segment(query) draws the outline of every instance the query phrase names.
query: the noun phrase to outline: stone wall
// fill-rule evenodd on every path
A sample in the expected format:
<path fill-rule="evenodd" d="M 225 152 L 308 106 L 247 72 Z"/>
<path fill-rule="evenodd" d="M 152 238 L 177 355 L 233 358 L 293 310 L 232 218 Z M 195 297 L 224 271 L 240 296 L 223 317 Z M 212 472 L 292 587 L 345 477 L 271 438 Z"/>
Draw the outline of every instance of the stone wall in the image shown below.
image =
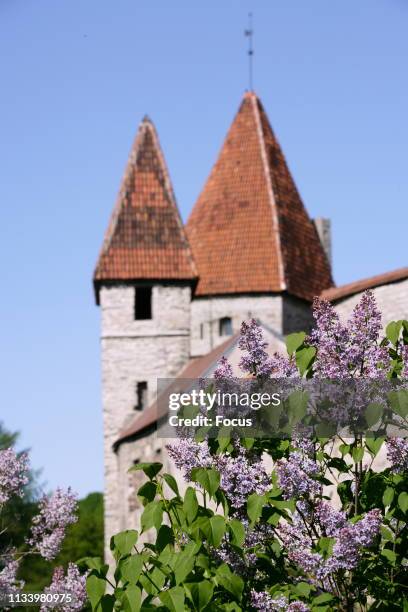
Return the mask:
<path fill-rule="evenodd" d="M 191 352 L 192 356 L 204 355 L 227 339 L 219 334 L 219 320 L 224 317 L 230 317 L 232 321 L 233 332 L 238 331 L 243 320 L 247 320 L 253 317 L 258 319 L 281 334 L 283 322 L 282 299 L 281 295 L 237 296 L 228 296 L 201 298 L 193 300 L 191 307 Z M 201 328 L 204 333 L 201 339 Z"/>
<path fill-rule="evenodd" d="M 377 287 L 372 290 L 375 296 L 379 308 L 382 313 L 382 318 L 384 326 L 393 320 L 408 319 L 408 279 L 390 284 Z M 362 294 L 361 293 L 345 298 L 335 304 L 335 308 L 341 318 L 345 319 L 349 317 L 354 307 L 360 299 Z"/>
<path fill-rule="evenodd" d="M 157 377 L 174 377 L 189 359 L 190 343 L 190 311 L 191 291 L 189 287 L 181 287 L 160 285 L 153 288 L 152 301 L 152 320 L 134 321 L 134 287 L 127 286 L 103 287 L 100 293 L 102 327 L 101 340 L 102 362 L 102 395 L 104 418 L 105 507 L 105 541 L 109 558 L 108 548 L 110 536 L 122 528 L 124 521 L 120 506 L 123 491 L 118 456 L 113 451 L 113 445 L 122 430 L 137 414 L 135 408 L 137 401 L 136 387 L 138 382 L 147 382 L 149 401 L 155 395 Z"/>

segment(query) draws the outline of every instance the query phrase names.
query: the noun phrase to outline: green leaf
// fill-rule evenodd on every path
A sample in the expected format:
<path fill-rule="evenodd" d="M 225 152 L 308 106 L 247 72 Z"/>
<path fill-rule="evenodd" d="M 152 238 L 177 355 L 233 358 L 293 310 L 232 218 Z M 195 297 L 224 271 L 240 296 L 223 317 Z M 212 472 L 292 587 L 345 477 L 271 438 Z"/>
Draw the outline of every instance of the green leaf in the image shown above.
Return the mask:
<path fill-rule="evenodd" d="M 390 564 L 394 565 L 396 560 L 396 553 L 393 551 L 389 549 L 384 549 L 381 551 L 381 555 L 385 557 L 389 562 Z"/>
<path fill-rule="evenodd" d="M 353 448 L 352 452 L 352 456 L 355 463 L 357 463 L 361 461 L 363 459 L 364 455 L 364 447 L 360 446 L 357 446 Z"/>
<path fill-rule="evenodd" d="M 350 445 L 345 444 L 341 444 L 339 447 L 339 450 L 343 457 L 349 453 L 351 448 Z"/>
<path fill-rule="evenodd" d="M 240 547 L 243 545 L 245 538 L 245 528 L 242 522 L 236 519 L 232 519 L 229 524 L 231 535 L 231 541 L 233 545 Z"/>
<path fill-rule="evenodd" d="M 92 610 L 96 610 L 97 607 L 101 600 L 101 599 L 105 592 L 106 584 L 105 580 L 92 573 L 87 577 L 86 584 L 86 588 L 87 592 L 92 608 Z"/>
<path fill-rule="evenodd" d="M 159 473 L 163 466 L 160 462 L 151 462 L 149 463 L 138 463 L 130 468 L 128 471 L 131 472 L 143 470 L 147 477 L 151 479 L 151 480 Z"/>
<path fill-rule="evenodd" d="M 163 474 L 163 478 L 172 491 L 178 496 L 179 495 L 179 491 L 176 479 L 171 475 L 166 473 L 167 474 Z"/>
<path fill-rule="evenodd" d="M 165 550 L 166 546 L 174 544 L 174 535 L 172 530 L 169 526 L 165 525 L 161 525 L 158 531 L 156 541 L 156 546 L 159 551 Z"/>
<path fill-rule="evenodd" d="M 404 514 L 405 513 L 406 513 L 408 509 L 408 493 L 406 492 L 402 492 L 398 497 L 398 505 Z"/>
<path fill-rule="evenodd" d="M 131 551 L 136 543 L 138 538 L 138 532 L 135 530 L 126 530 L 111 537 L 110 547 L 114 554 L 116 558 L 122 557 L 128 555 Z"/>
<path fill-rule="evenodd" d="M 241 577 L 236 574 L 234 574 L 226 564 L 222 564 L 217 570 L 216 576 L 218 584 L 221 586 L 234 596 L 238 601 L 242 598 L 242 594 L 244 587 L 244 582 Z"/>
<path fill-rule="evenodd" d="M 226 525 L 224 517 L 219 515 L 215 515 L 203 523 L 203 529 L 206 539 L 217 549 L 220 545 L 226 530 Z"/>
<path fill-rule="evenodd" d="M 405 419 L 408 415 L 408 390 L 400 390 L 398 391 L 393 391 L 389 392 L 388 397 L 391 407 L 395 413 Z"/>
<path fill-rule="evenodd" d="M 393 321 L 388 324 L 386 328 L 386 335 L 387 337 L 394 346 L 397 344 L 402 326 L 402 321 Z"/>
<path fill-rule="evenodd" d="M 193 569 L 195 562 L 195 557 L 191 555 L 189 551 L 183 551 L 178 554 L 174 567 L 174 573 L 176 585 L 177 585 L 184 581 Z"/>
<path fill-rule="evenodd" d="M 287 351 L 290 356 L 300 348 L 303 344 L 306 337 L 306 332 L 300 332 L 298 333 L 293 333 L 287 336 L 285 340 L 286 344 Z"/>
<path fill-rule="evenodd" d="M 367 438 L 366 441 L 366 446 L 370 453 L 375 457 L 378 453 L 381 448 L 384 441 L 384 438 L 380 437 L 378 438 Z"/>
<path fill-rule="evenodd" d="M 309 393 L 304 391 L 298 390 L 300 391 L 295 391 L 290 394 L 287 400 L 288 402 L 288 415 L 289 421 L 292 425 L 299 422 L 303 419 L 307 412 L 307 407 L 309 399 Z"/>
<path fill-rule="evenodd" d="M 109 567 L 105 565 L 100 557 L 85 557 L 80 559 L 75 563 L 79 566 L 84 565 L 90 570 L 95 569 L 99 574 L 104 573 L 106 574 L 105 568 Z"/>
<path fill-rule="evenodd" d="M 316 349 L 313 347 L 306 347 L 296 352 L 296 363 L 300 373 L 302 377 L 311 366 L 314 360 L 316 353 Z"/>
<path fill-rule="evenodd" d="M 382 501 L 384 506 L 389 506 L 392 502 L 394 498 L 394 489 L 390 487 L 387 487 L 384 492 L 383 494 Z"/>
<path fill-rule="evenodd" d="M 199 483 L 212 498 L 217 490 L 218 490 L 220 482 L 220 475 L 218 471 L 212 468 L 194 468 L 191 472 L 191 480 Z"/>
<path fill-rule="evenodd" d="M 194 605 L 194 609 L 200 611 L 204 609 L 208 605 L 212 598 L 214 588 L 211 582 L 207 580 L 202 580 L 204 581 L 193 583 L 189 583 L 185 584 L 185 586 L 190 598 Z"/>
<path fill-rule="evenodd" d="M 157 482 L 147 481 L 140 487 L 137 493 L 139 497 L 140 497 L 147 502 L 149 502 L 153 501 L 156 495 L 157 491 Z"/>
<path fill-rule="evenodd" d="M 218 450 L 223 453 L 230 443 L 231 439 L 231 428 L 229 427 L 224 426 L 220 428 L 217 438 L 219 446 Z"/>
<path fill-rule="evenodd" d="M 368 427 L 370 428 L 376 424 L 380 419 L 383 413 L 384 408 L 382 404 L 376 403 L 372 403 L 367 406 L 365 413 L 365 419 Z"/>
<path fill-rule="evenodd" d="M 127 586 L 125 591 L 121 598 L 121 603 L 123 607 L 123 612 L 139 612 L 141 608 L 141 590 L 136 586 L 132 584 Z"/>
<path fill-rule="evenodd" d="M 190 524 L 193 522 L 197 515 L 198 509 L 198 503 L 195 491 L 193 487 L 188 487 L 185 494 L 183 504 L 183 511 L 186 517 L 187 522 Z"/>
<path fill-rule="evenodd" d="M 145 506 L 143 513 L 141 517 L 142 532 L 146 531 L 152 527 L 155 527 L 158 531 L 162 523 L 163 512 L 162 505 L 162 501 L 152 501 Z"/>
<path fill-rule="evenodd" d="M 162 592 L 158 595 L 161 601 L 167 607 L 170 612 L 184 612 L 184 605 L 185 597 L 184 590 L 181 586 L 177 586 Z"/>
<path fill-rule="evenodd" d="M 265 495 L 260 495 L 256 493 L 252 493 L 254 494 L 249 495 L 247 502 L 247 513 L 250 519 L 252 525 L 258 520 L 261 515 L 263 506 L 265 505 L 267 500 Z"/>
<path fill-rule="evenodd" d="M 297 594 L 303 597 L 308 597 L 310 593 L 312 588 L 311 585 L 305 582 L 300 582 L 295 585 L 295 590 Z"/>
<path fill-rule="evenodd" d="M 324 593 L 314 598 L 313 599 L 313 604 L 317 605 L 326 603 L 330 601 L 333 601 L 333 596 L 330 594 L 328 593 Z"/>
<path fill-rule="evenodd" d="M 122 561 L 120 565 L 120 571 L 121 579 L 125 582 L 136 583 L 141 573 L 143 566 L 143 557 L 137 554 L 129 557 Z"/>
<path fill-rule="evenodd" d="M 102 598 L 98 607 L 98 612 L 113 612 L 115 604 L 115 598 L 112 594 L 107 594 L 102 597 Z"/>

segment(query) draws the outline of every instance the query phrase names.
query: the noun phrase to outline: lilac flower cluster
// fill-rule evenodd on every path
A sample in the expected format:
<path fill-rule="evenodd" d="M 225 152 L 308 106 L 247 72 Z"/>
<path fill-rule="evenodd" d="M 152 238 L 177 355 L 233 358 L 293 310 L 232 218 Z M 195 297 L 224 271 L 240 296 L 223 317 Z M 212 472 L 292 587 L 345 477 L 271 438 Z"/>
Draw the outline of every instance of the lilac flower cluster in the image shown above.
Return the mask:
<path fill-rule="evenodd" d="M 249 455 L 242 446 L 237 444 L 238 455 L 234 457 L 225 454 L 212 456 L 209 450 L 207 442 L 198 443 L 191 439 L 181 437 L 176 443 L 167 446 L 168 451 L 177 468 L 182 470 L 185 480 L 190 481 L 192 469 L 197 467 L 214 468 L 220 472 L 221 478 L 221 487 L 234 508 L 241 508 L 246 502 L 248 495 L 255 492 L 262 495 L 270 486 L 270 479 L 266 473 L 261 461 L 257 456 Z"/>
<path fill-rule="evenodd" d="M 213 459 L 210 453 L 207 442 L 198 443 L 191 439 L 187 438 L 181 438 L 176 442 L 166 447 L 170 457 L 174 462 L 176 467 L 182 471 L 184 477 L 188 482 L 190 479 L 192 469 L 199 467 L 209 468 L 213 466 Z"/>
<path fill-rule="evenodd" d="M 348 522 L 344 513 L 334 509 L 326 502 L 321 501 L 316 505 L 315 513 L 314 532 L 310 531 L 303 519 L 297 512 L 294 516 L 292 525 L 284 524 L 280 527 L 281 539 L 288 552 L 288 557 L 314 580 L 322 582 L 327 589 L 331 591 L 330 582 L 326 579 L 339 570 L 351 570 L 355 568 L 361 557 L 361 549 L 372 545 L 379 532 L 382 518 L 379 510 L 375 509 L 368 512 L 362 519 L 355 523 Z M 314 539 L 322 536 L 334 537 L 334 541 L 331 555 L 326 560 L 319 552 L 313 551 Z"/>
<path fill-rule="evenodd" d="M 0 571 L 0 593 L 8 593 L 6 594 L 14 593 L 18 590 L 23 588 L 25 582 L 17 580 L 17 573 L 19 565 L 18 561 L 11 556 L 6 560 L 4 567 Z"/>
<path fill-rule="evenodd" d="M 400 348 L 400 353 L 402 361 L 403 366 L 401 374 L 402 378 L 408 378 L 408 345 L 402 345 Z"/>
<path fill-rule="evenodd" d="M 14 495 L 23 496 L 23 488 L 28 482 L 28 456 L 24 453 L 18 456 L 12 448 L 9 448 L 4 450 L 0 450 L 0 506 L 5 503 Z"/>
<path fill-rule="evenodd" d="M 376 305 L 374 294 L 370 291 L 366 291 L 354 309 L 351 317 L 347 325 L 342 324 L 332 305 L 327 301 L 315 298 L 313 308 L 313 314 L 316 324 L 308 339 L 308 343 L 316 347 L 317 353 L 313 368 L 315 375 L 321 378 L 340 379 L 364 376 L 372 378 L 385 377 L 387 372 L 385 365 L 387 358 L 386 348 L 379 346 L 379 337 L 381 330 L 381 315 Z"/>
<path fill-rule="evenodd" d="M 228 379 L 233 377 L 233 372 L 231 364 L 229 363 L 227 358 L 223 356 L 219 361 L 217 367 L 214 372 L 214 378 L 217 379 Z"/>
<path fill-rule="evenodd" d="M 86 587 L 86 575 L 81 575 L 77 566 L 70 562 L 65 576 L 63 567 L 56 567 L 54 571 L 52 581 L 49 587 L 45 588 L 44 593 L 53 595 L 58 594 L 63 594 L 70 595 L 71 601 L 64 601 L 57 605 L 54 603 L 43 603 L 39 612 L 47 612 L 51 610 L 63 612 L 67 612 L 73 610 L 82 610 L 87 598 Z"/>
<path fill-rule="evenodd" d="M 387 371 L 384 366 L 387 359 L 387 348 L 379 346 L 379 336 L 382 329 L 381 314 L 377 306 L 373 292 L 366 290 L 354 309 L 348 325 L 349 331 L 349 345 L 347 355 L 349 362 L 349 366 L 353 373 L 357 372 L 362 375 L 372 378 L 385 377 Z"/>
<path fill-rule="evenodd" d="M 32 536 L 28 541 L 41 555 L 45 560 L 51 560 L 55 558 L 59 551 L 64 537 L 67 526 L 76 522 L 77 496 L 72 493 L 70 488 L 66 492 L 58 488 L 50 497 L 44 496 L 39 503 L 39 514 L 33 518 Z"/>
<path fill-rule="evenodd" d="M 222 489 L 234 508 L 241 508 L 246 502 L 249 495 L 253 493 L 263 494 L 270 488 L 271 482 L 260 460 L 251 458 L 241 449 L 241 453 L 236 457 L 221 455 L 215 458 L 215 467 L 220 471 L 221 477 L 221 485 Z"/>
<path fill-rule="evenodd" d="M 252 319 L 248 322 L 243 322 L 241 326 L 241 334 L 238 347 L 245 353 L 240 359 L 239 365 L 243 372 L 247 372 L 251 375 L 259 377 L 266 377 L 270 375 L 272 371 L 272 361 L 265 349 L 268 346 L 263 337 L 262 331 L 259 325 L 255 319 Z"/>
<path fill-rule="evenodd" d="M 387 454 L 387 458 L 391 465 L 391 470 L 395 473 L 400 473 L 408 469 L 408 440 L 401 438 L 391 438 L 386 441 Z"/>
<path fill-rule="evenodd" d="M 277 461 L 276 467 L 279 485 L 283 492 L 283 496 L 287 499 L 292 498 L 296 498 L 308 495 L 317 495 L 320 491 L 320 484 L 314 479 L 319 473 L 319 467 L 316 462 L 311 459 L 305 454 L 298 451 L 290 452 L 289 458 Z"/>
<path fill-rule="evenodd" d="M 289 603 L 286 597 L 282 596 L 275 599 L 268 593 L 265 591 L 258 592 L 252 589 L 251 594 L 251 605 L 256 609 L 262 612 L 309 612 L 310 609 L 307 605 L 300 601 L 294 601 Z"/>

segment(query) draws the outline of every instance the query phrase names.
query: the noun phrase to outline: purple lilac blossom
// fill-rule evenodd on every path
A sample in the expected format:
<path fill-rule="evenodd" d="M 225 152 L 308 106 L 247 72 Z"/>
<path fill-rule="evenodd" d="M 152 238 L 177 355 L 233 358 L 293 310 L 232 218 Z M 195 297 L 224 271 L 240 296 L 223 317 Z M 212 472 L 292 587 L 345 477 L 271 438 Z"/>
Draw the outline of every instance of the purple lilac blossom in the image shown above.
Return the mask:
<path fill-rule="evenodd" d="M 219 361 L 217 367 L 214 372 L 214 378 L 217 379 L 233 378 L 233 373 L 231 364 L 228 362 L 227 358 L 223 356 Z"/>
<path fill-rule="evenodd" d="M 372 378 L 385 377 L 387 371 L 383 366 L 387 358 L 387 348 L 379 346 L 379 335 L 382 329 L 381 314 L 377 307 L 374 295 L 371 291 L 365 291 L 354 309 L 351 317 L 348 323 L 349 335 L 349 345 L 347 349 L 347 357 L 349 361 L 349 367 L 353 373 Z"/>
<path fill-rule="evenodd" d="M 178 469 L 182 470 L 184 478 L 188 481 L 190 480 L 192 469 L 199 467 L 208 468 L 213 466 L 213 459 L 210 453 L 207 442 L 198 443 L 191 439 L 187 438 L 181 438 L 174 443 L 166 446 L 170 457 Z"/>
<path fill-rule="evenodd" d="M 63 612 L 67 612 L 73 610 L 82 610 L 87 599 L 86 586 L 86 575 L 81 575 L 77 566 L 70 562 L 65 576 L 63 567 L 56 567 L 54 570 L 52 581 L 49 587 L 44 588 L 44 593 L 53 595 L 60 594 L 66 594 L 71 596 L 72 602 L 65 601 L 56 606 L 54 603 L 43 603 L 39 612 L 47 612 L 51 610 Z"/>
<path fill-rule="evenodd" d="M 7 594 L 14 593 L 18 590 L 22 589 L 24 585 L 24 581 L 17 580 L 17 573 L 19 565 L 19 562 L 11 556 L 7 558 L 4 567 L 0 571 L 0 592 L 7 593 Z"/>
<path fill-rule="evenodd" d="M 408 345 L 402 345 L 400 349 L 401 358 L 402 360 L 403 366 L 401 374 L 402 378 L 408 378 Z"/>
<path fill-rule="evenodd" d="M 387 454 L 387 458 L 391 465 L 391 471 L 395 473 L 400 473 L 408 469 L 408 440 L 401 438 L 391 438 L 386 442 Z"/>
<path fill-rule="evenodd" d="M 349 338 L 347 330 L 341 323 L 338 315 L 331 304 L 327 301 L 315 298 L 313 305 L 313 314 L 316 325 L 307 339 L 308 343 L 317 348 L 317 352 L 313 367 L 314 374 L 321 378 L 336 378 L 340 379 L 349 377 L 349 373 L 346 353 L 346 349 Z"/>
<path fill-rule="evenodd" d="M 76 522 L 77 498 L 69 488 L 66 492 L 58 488 L 50 497 L 44 496 L 39 503 L 39 514 L 33 518 L 32 536 L 28 541 L 41 555 L 45 560 L 51 560 L 55 558 L 59 551 L 65 535 L 65 531 L 67 526 Z"/>
<path fill-rule="evenodd" d="M 253 607 L 261 612 L 309 612 L 310 609 L 307 605 L 300 601 L 294 601 L 289 603 L 285 596 L 281 596 L 275 599 L 268 593 L 266 591 L 258 592 L 252 589 L 251 594 L 251 604 Z"/>
<path fill-rule="evenodd" d="M 18 456 L 12 448 L 9 448 L 4 450 L 0 450 L 0 505 L 5 503 L 14 495 L 23 496 L 23 488 L 28 482 L 28 478 L 27 474 L 28 470 L 28 456 L 24 453 Z"/>
<path fill-rule="evenodd" d="M 253 493 L 263 494 L 270 488 L 271 482 L 265 470 L 261 460 L 250 460 L 242 449 L 241 454 L 237 457 L 222 455 L 217 456 L 216 461 L 216 466 L 221 475 L 221 485 L 222 489 L 234 508 L 241 508 L 246 502 L 249 495 Z"/>
<path fill-rule="evenodd" d="M 319 474 L 319 466 L 311 459 L 306 455 L 298 451 L 290 452 L 289 458 L 277 461 L 276 465 L 279 487 L 283 490 L 283 495 L 286 499 L 308 495 L 317 495 L 320 491 L 321 485 L 313 478 Z"/>
<path fill-rule="evenodd" d="M 247 322 L 243 322 L 241 326 L 241 334 L 238 346 L 244 353 L 239 363 L 241 370 L 255 376 L 269 376 L 272 371 L 272 361 L 265 349 L 267 344 L 263 337 L 262 330 L 259 324 L 254 318 Z"/>
<path fill-rule="evenodd" d="M 271 358 L 270 362 L 271 370 L 271 377 L 276 378 L 299 378 L 299 373 L 296 364 L 294 356 L 290 357 L 285 356 L 276 352 Z"/>
<path fill-rule="evenodd" d="M 320 554 L 312 550 L 313 543 L 310 533 L 297 512 L 293 517 L 293 523 L 281 525 L 279 531 L 283 544 L 287 551 L 289 559 L 300 567 L 305 573 L 310 575 L 312 579 L 320 581 L 330 590 L 330 583 L 326 580 L 331 574 L 340 570 L 350 570 L 355 568 L 361 556 L 361 548 L 371 546 L 378 534 L 381 523 L 381 514 L 378 509 L 370 510 L 359 522 L 351 523 L 345 520 L 344 514 L 333 509 L 324 501 L 317 504 L 314 526 L 320 530 L 315 537 L 323 535 L 335 538 L 331 555 L 326 560 Z"/>
<path fill-rule="evenodd" d="M 340 379 L 357 377 L 384 378 L 388 372 L 384 366 L 387 360 L 387 350 L 379 345 L 379 335 L 381 331 L 381 315 L 377 307 L 374 295 L 371 291 L 366 291 L 354 309 L 350 319 L 346 325 L 341 323 L 338 315 L 330 303 L 319 298 L 315 298 L 313 306 L 313 314 L 316 324 L 307 340 L 309 344 L 316 347 L 317 352 L 313 367 L 314 372 L 319 378 Z"/>

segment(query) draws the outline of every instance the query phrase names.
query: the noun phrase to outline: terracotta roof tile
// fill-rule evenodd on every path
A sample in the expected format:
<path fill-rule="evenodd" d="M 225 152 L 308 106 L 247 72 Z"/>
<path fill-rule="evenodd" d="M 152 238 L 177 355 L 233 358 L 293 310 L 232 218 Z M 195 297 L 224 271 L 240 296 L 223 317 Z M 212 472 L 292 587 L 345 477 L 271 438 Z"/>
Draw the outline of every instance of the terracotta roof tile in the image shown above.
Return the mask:
<path fill-rule="evenodd" d="M 113 212 L 93 278 L 97 286 L 101 281 L 118 280 L 164 279 L 169 280 L 192 280 L 198 276 L 179 213 L 168 172 L 155 129 L 151 121 L 145 118 L 142 122 L 130 154 L 115 208 Z"/>
<path fill-rule="evenodd" d="M 386 273 L 363 279 L 338 287 L 325 290 L 321 293 L 321 297 L 329 301 L 336 301 L 376 287 L 400 281 L 408 278 L 408 267 L 405 267 Z"/>
<path fill-rule="evenodd" d="M 310 300 L 324 289 L 333 285 L 330 267 L 314 226 L 303 205 L 280 148 L 261 104 L 256 95 L 249 91 L 245 96 L 224 143 L 218 159 L 190 216 L 186 229 L 200 277 L 195 295 L 286 291 L 298 297 Z"/>

